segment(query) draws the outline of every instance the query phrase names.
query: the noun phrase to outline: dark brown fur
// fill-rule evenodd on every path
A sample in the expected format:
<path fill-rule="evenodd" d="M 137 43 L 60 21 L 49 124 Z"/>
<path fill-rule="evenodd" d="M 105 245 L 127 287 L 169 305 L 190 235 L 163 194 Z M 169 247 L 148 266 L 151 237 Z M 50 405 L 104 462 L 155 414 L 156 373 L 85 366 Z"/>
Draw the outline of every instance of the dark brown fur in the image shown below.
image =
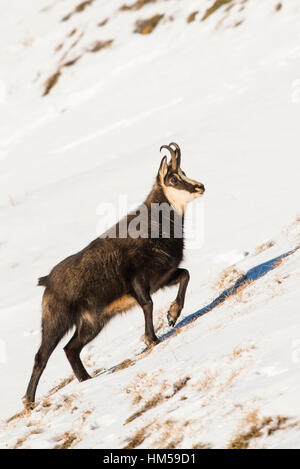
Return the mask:
<path fill-rule="evenodd" d="M 137 304 L 142 307 L 145 317 L 145 341 L 148 346 L 158 342 L 153 326 L 152 313 L 153 308 L 151 294 L 164 286 L 180 283 L 177 299 L 172 304 L 168 315 L 169 325 L 174 325 L 183 307 L 185 293 L 189 278 L 188 270 L 178 268 L 183 256 L 184 238 L 175 238 L 174 233 L 168 238 L 162 237 L 162 228 L 158 238 L 150 238 L 151 221 L 149 209 L 149 222 L 147 237 L 134 238 L 130 237 L 123 238 L 119 237 L 120 222 L 110 229 L 116 230 L 117 238 L 106 237 L 110 231 L 93 241 L 81 251 L 65 259 L 51 270 L 49 275 L 39 279 L 38 284 L 46 287 L 42 303 L 42 343 L 36 356 L 33 371 L 24 400 L 27 406 L 34 401 L 38 382 L 52 352 L 64 335 L 74 326 L 76 328 L 73 336 L 64 349 L 75 374 L 80 382 L 90 378 L 79 357 L 82 348 L 97 336 L 108 321 L 117 314 L 128 309 Z M 149 208 L 153 202 L 169 204 L 164 191 L 164 184 L 168 184 L 168 179 L 174 172 L 174 160 L 166 166 L 166 156 L 162 162 L 156 181 L 151 192 L 144 203 Z M 170 211 L 171 226 L 177 216 L 183 225 L 185 215 Z M 191 191 L 192 184 L 188 187 L 187 177 L 184 182 L 178 181 L 179 190 Z M 127 215 L 126 227 L 137 216 L 138 212 Z M 198 183 L 195 190 L 204 192 L 204 186 Z M 180 150 L 176 150 L 179 168 Z"/>

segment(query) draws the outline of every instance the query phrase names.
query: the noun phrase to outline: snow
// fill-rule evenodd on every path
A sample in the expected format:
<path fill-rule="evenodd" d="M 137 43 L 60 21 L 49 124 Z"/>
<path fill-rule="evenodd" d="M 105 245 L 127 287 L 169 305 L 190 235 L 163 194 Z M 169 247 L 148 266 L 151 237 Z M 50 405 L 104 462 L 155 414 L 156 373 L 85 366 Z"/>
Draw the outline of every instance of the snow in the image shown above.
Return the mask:
<path fill-rule="evenodd" d="M 212 1 L 159 0 L 136 11 L 119 12 L 122 0 L 97 0 L 65 22 L 60 20 L 75 7 L 73 1 L 3 1 L 0 6 L 0 274 L 0 395 L 0 447 L 52 448 L 60 444 L 59 436 L 74 432 L 73 448 L 123 448 L 138 430 L 144 430 L 144 439 L 138 447 L 165 447 L 172 443 L 181 449 L 201 445 L 225 449 L 237 435 L 248 431 L 252 424 L 259 425 L 263 418 L 289 417 L 275 432 L 266 425 L 258 438 L 251 439 L 248 446 L 260 448 L 300 448 L 299 362 L 300 356 L 299 276 L 300 272 L 299 229 L 299 119 L 300 115 L 299 30 L 300 3 L 296 0 L 283 1 L 281 11 L 275 11 L 276 1 L 235 1 L 229 13 L 224 6 L 203 22 L 199 21 Z M 130 205 L 142 201 L 149 191 L 160 162 L 159 146 L 176 140 L 183 149 L 182 166 L 187 174 L 202 181 L 207 188 L 202 207 L 204 237 L 200 247 L 187 249 L 184 264 L 192 274 L 184 309 L 175 331 L 167 326 L 166 312 L 177 291 L 173 288 L 155 295 L 155 326 L 162 343 L 149 352 L 143 350 L 143 315 L 137 308 L 113 321 L 81 354 L 90 373 L 100 369 L 93 380 L 80 384 L 74 381 L 48 397 L 49 390 L 71 375 L 70 368 L 62 350 L 63 341 L 52 356 L 39 384 L 37 409 L 8 423 L 7 419 L 23 408 L 21 402 L 40 340 L 40 305 L 42 290 L 36 287 L 37 278 L 46 274 L 59 261 L 82 248 L 100 232 L 103 203 L 115 204 L 125 194 Z M 152 33 L 144 36 L 132 33 L 136 19 L 149 17 L 160 12 L 166 16 Z M 75 65 L 62 68 L 62 75 L 48 96 L 42 97 L 45 81 L 54 73 L 66 51 L 68 60 L 83 55 Z M 112 46 L 93 54 L 85 50 L 96 40 L 114 39 Z M 161 401 L 125 425 L 125 421 L 158 394 Z M 240 289 L 231 289 L 237 279 L 233 270 L 247 275 L 248 285 Z M 112 369 L 126 359 L 134 361 L 129 367 L 111 373 Z M 174 394 L 174 382 L 189 377 L 184 387 Z M 187 25 L 186 16 L 199 9 L 196 21 Z M 230 282 L 224 278 L 224 268 L 231 272 Z M 104 27 L 96 26 L 106 18 L 110 19 Z"/>

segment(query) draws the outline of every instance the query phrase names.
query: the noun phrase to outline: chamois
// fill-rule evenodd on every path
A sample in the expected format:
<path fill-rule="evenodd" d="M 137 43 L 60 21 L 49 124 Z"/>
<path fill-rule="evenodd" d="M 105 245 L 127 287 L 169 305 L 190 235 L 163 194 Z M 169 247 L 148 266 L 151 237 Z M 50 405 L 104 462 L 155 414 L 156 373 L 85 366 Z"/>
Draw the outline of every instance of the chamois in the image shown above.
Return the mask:
<path fill-rule="evenodd" d="M 179 146 L 173 142 L 168 145 L 163 145 L 159 150 L 166 149 L 172 154 L 170 161 L 163 157 L 152 189 L 145 201 L 136 211 L 131 213 L 79 252 L 65 259 L 53 268 L 48 276 L 40 278 L 38 284 L 45 287 L 42 302 L 42 341 L 35 358 L 32 374 L 26 393 L 23 399 L 25 405 L 30 406 L 34 401 L 38 382 L 51 354 L 61 340 L 70 329 L 75 326 L 74 335 L 64 348 L 67 357 L 75 375 L 80 382 L 91 378 L 81 362 L 80 353 L 85 346 L 96 337 L 112 317 L 137 305 L 143 309 L 145 321 L 145 342 L 148 347 L 159 342 L 153 327 L 153 306 L 151 295 L 159 289 L 168 286 L 179 284 L 177 297 L 171 304 L 167 316 L 169 325 L 174 326 L 183 308 L 186 290 L 189 280 L 189 271 L 178 267 L 183 258 L 184 240 L 183 232 L 184 218 L 184 210 L 187 203 L 205 193 L 204 185 L 187 177 L 180 167 L 181 159 L 181 151 Z"/>

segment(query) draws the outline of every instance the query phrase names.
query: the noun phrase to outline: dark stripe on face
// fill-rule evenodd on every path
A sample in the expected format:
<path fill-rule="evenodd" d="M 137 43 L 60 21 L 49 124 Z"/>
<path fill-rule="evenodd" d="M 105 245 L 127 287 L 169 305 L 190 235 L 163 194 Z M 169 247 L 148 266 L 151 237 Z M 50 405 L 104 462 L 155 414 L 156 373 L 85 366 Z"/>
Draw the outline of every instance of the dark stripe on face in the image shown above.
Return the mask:
<path fill-rule="evenodd" d="M 175 172 L 172 172 L 166 176 L 166 184 L 171 187 L 173 187 L 179 190 L 184 190 L 191 193 L 198 192 L 204 192 L 204 185 L 201 183 L 195 180 L 189 178 L 184 174 L 180 168 Z"/>

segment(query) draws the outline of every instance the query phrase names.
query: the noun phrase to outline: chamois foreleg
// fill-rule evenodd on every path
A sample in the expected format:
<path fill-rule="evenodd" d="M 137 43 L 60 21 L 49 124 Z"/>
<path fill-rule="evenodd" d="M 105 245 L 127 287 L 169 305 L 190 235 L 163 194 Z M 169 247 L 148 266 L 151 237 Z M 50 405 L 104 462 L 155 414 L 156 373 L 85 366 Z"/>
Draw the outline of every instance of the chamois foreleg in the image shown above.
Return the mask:
<path fill-rule="evenodd" d="M 153 323 L 153 303 L 150 294 L 150 290 L 149 286 L 147 286 L 143 280 L 139 278 L 135 278 L 132 283 L 133 292 L 137 301 L 142 308 L 144 313 L 145 321 L 145 342 L 148 347 L 157 344 L 159 341 L 155 333 Z"/>
<path fill-rule="evenodd" d="M 168 322 L 170 326 L 174 326 L 184 306 L 185 296 L 190 277 L 188 270 L 184 269 L 178 268 L 169 280 L 167 286 L 171 286 L 179 283 L 179 287 L 178 292 L 176 299 L 172 302 L 167 315 Z"/>

